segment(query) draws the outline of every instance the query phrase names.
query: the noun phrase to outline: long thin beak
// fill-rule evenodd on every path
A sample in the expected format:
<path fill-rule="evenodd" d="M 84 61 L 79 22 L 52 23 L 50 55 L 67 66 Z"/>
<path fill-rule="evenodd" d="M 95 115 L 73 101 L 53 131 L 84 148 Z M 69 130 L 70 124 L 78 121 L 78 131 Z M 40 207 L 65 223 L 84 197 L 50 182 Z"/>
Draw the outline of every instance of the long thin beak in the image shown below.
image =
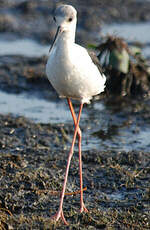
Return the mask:
<path fill-rule="evenodd" d="M 50 53 L 54 45 L 58 35 L 61 31 L 61 27 L 59 26 L 58 26 L 54 39 L 52 44 L 49 50 Z"/>

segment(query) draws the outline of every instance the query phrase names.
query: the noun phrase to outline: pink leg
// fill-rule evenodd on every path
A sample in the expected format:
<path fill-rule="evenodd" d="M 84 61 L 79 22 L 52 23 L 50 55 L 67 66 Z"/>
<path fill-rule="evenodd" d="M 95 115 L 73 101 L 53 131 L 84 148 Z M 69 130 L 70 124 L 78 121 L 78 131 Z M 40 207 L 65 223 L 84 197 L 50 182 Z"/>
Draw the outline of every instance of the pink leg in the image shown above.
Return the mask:
<path fill-rule="evenodd" d="M 78 145 L 79 143 L 79 167 L 80 183 L 80 212 L 82 213 L 83 211 L 88 212 L 88 211 L 85 206 L 83 200 L 83 185 L 82 170 L 82 162 L 81 147 L 82 133 L 80 127 L 78 127 L 78 136 L 79 140 Z M 70 110 L 74 121 L 74 125 L 76 126 L 77 120 L 74 110 L 71 100 L 69 98 L 67 99 Z"/>
<path fill-rule="evenodd" d="M 83 104 L 80 105 L 80 106 L 78 118 L 77 122 L 76 122 L 74 134 L 71 147 L 68 158 L 67 165 L 66 169 L 64 182 L 62 191 L 61 196 L 61 198 L 59 208 L 57 213 L 55 214 L 57 215 L 52 216 L 52 219 L 56 219 L 54 220 L 57 221 L 61 218 L 63 220 L 64 224 L 68 225 L 68 222 L 65 220 L 63 212 L 63 207 L 62 209 L 63 203 L 65 192 L 67 181 L 68 175 L 70 164 L 71 159 L 73 154 L 74 146 L 76 138 L 77 132 L 78 132 L 79 124 L 80 119 L 83 106 Z"/>

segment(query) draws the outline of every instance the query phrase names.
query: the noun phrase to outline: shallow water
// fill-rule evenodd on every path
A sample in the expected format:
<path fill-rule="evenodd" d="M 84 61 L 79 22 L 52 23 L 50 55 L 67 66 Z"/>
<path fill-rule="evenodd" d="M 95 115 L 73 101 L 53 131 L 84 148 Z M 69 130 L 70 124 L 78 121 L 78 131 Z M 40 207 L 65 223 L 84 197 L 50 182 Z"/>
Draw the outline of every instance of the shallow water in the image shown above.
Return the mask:
<path fill-rule="evenodd" d="M 104 105 L 102 106 L 101 102 L 95 102 L 92 108 L 90 108 L 87 111 L 89 119 L 89 133 L 87 129 L 86 132 L 90 135 L 88 143 L 90 147 L 103 150 L 108 150 L 129 151 L 136 150 L 140 151 L 145 150 L 150 150 L 150 138 L 149 140 L 150 132 L 150 126 L 149 122 L 144 121 L 140 116 L 136 115 L 136 113 L 127 112 L 126 109 L 128 110 L 133 109 L 130 106 L 120 110 L 118 105 L 118 112 L 113 112 L 113 105 L 111 109 Z"/>
<path fill-rule="evenodd" d="M 123 37 L 126 40 L 131 42 L 132 41 L 139 41 L 143 43 L 149 43 L 150 32 L 149 27 L 150 29 L 150 22 L 145 22 L 143 23 L 124 23 L 120 24 L 116 23 L 109 25 L 104 25 L 102 28 L 102 33 L 105 34 L 110 34 Z"/>
<path fill-rule="evenodd" d="M 94 102 L 94 104 L 84 107 L 80 123 L 83 130 L 83 150 L 97 149 L 106 150 L 123 150 L 127 151 L 138 150 L 146 150 L 150 149 L 150 142 L 149 138 L 150 134 L 150 125 L 147 124 L 143 125 L 137 124 L 137 120 L 136 116 L 123 115 L 119 112 L 113 113 L 112 110 L 108 109 L 103 102 Z M 26 93 L 24 93 L 17 95 L 13 94 L 9 94 L 0 91 L 0 103 L 1 113 L 6 114 L 10 113 L 16 116 L 24 116 L 36 122 L 56 124 L 61 123 L 68 124 L 72 125 L 73 123 L 67 104 L 65 100 L 58 100 L 58 102 L 48 101 L 40 99 L 33 95 L 32 97 Z M 132 122 L 128 121 L 131 120 Z"/>
<path fill-rule="evenodd" d="M 10 113 L 14 115 L 24 116 L 36 122 L 46 123 L 50 122 L 51 123 L 58 123 L 62 122 L 65 123 L 71 121 L 71 117 L 69 113 L 66 109 L 65 103 L 61 101 L 57 103 L 52 101 L 47 101 L 43 99 L 40 99 L 34 96 L 29 95 L 31 94 L 24 93 L 16 95 L 14 94 L 10 94 L 0 91 L 0 103 L 1 113 L 6 114 Z"/>
<path fill-rule="evenodd" d="M 23 39 L 11 40 L 7 40 L 3 38 L 1 38 L 0 41 L 0 55 L 20 55 L 28 57 L 41 57 L 43 55 L 48 55 L 49 48 L 50 47 L 45 45 L 45 46 L 38 43 L 37 42 L 30 39 Z"/>

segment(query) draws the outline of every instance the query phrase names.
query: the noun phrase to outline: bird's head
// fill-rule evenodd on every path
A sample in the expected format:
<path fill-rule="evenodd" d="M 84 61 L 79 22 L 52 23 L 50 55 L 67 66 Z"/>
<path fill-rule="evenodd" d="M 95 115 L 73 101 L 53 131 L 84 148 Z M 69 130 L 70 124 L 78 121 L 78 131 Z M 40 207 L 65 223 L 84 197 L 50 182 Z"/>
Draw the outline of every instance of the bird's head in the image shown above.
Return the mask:
<path fill-rule="evenodd" d="M 74 7 L 73 7 L 70 5 L 61 5 L 57 7 L 54 13 L 53 18 L 57 26 L 57 31 L 54 40 L 50 49 L 51 52 L 51 50 L 54 45 L 57 38 L 58 37 L 64 32 L 65 34 L 65 31 L 68 35 L 68 37 L 72 37 L 70 38 L 74 39 L 75 33 L 76 24 L 77 18 L 77 12 Z"/>
<path fill-rule="evenodd" d="M 54 13 L 54 14 L 53 18 L 57 26 L 58 27 L 62 30 L 60 31 L 68 31 L 72 30 L 73 27 L 76 26 L 77 16 L 77 12 L 74 7 L 73 7 L 70 5 L 61 5 L 57 7 Z"/>

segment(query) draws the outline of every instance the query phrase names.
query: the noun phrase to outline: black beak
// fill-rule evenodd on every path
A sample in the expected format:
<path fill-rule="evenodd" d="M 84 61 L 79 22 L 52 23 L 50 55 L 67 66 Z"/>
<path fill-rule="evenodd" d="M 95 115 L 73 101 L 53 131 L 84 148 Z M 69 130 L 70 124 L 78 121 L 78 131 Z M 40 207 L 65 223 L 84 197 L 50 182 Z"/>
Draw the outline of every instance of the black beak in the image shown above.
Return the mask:
<path fill-rule="evenodd" d="M 49 53 L 51 51 L 54 45 L 58 35 L 61 31 L 61 28 L 62 27 L 58 26 L 54 39 L 52 44 L 49 50 Z"/>

